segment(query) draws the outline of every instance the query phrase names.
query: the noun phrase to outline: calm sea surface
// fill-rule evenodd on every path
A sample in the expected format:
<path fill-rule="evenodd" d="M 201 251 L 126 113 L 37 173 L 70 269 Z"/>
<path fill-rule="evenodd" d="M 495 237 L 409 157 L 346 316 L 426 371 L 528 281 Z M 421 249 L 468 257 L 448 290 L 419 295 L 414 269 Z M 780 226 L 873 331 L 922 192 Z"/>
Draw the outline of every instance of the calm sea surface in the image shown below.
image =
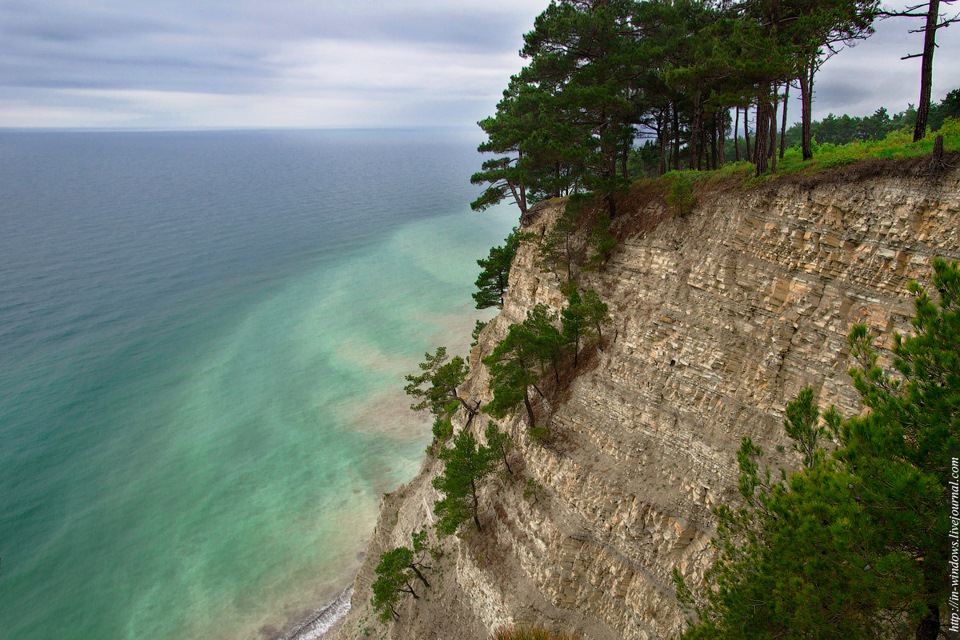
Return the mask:
<path fill-rule="evenodd" d="M 470 297 L 478 258 L 505 236 L 516 217 L 510 209 L 474 214 L 466 205 L 477 194 L 468 177 L 479 165 L 473 138 L 451 132 L 327 131 L 319 132 L 113 133 L 0 132 L 0 639 L 254 639 L 274 632 L 336 595 L 350 578 L 376 515 L 379 497 L 416 473 L 430 426 L 408 410 L 402 379 L 429 349 L 443 343 L 463 352 L 476 317 Z"/>

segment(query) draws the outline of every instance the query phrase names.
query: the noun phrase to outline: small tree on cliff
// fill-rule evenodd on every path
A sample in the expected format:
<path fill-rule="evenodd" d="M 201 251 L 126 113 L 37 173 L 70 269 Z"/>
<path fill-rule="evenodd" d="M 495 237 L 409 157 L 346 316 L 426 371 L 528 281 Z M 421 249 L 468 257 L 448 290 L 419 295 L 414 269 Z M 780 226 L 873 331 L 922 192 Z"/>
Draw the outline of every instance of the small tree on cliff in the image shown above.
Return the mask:
<path fill-rule="evenodd" d="M 527 411 L 530 429 L 535 427 L 535 419 L 528 389 L 532 386 L 542 397 L 542 393 L 536 384 L 542 377 L 547 363 L 553 363 L 555 370 L 563 347 L 563 338 L 558 329 L 552 324 L 555 317 L 545 305 L 538 304 L 522 323 L 515 323 L 510 326 L 507 335 L 495 348 L 492 354 L 483 359 L 483 363 L 489 367 L 490 385 L 494 398 L 483 410 L 496 418 L 503 418 L 523 403 Z"/>
<path fill-rule="evenodd" d="M 573 211 L 569 204 L 560 215 L 554 224 L 541 240 L 538 250 L 539 265 L 542 269 L 552 272 L 567 283 L 572 283 L 574 279 L 574 267 L 583 260 L 583 249 L 577 241 L 576 234 L 577 229 L 574 218 L 579 213 Z"/>
<path fill-rule="evenodd" d="M 577 290 L 573 290 L 569 298 L 567 307 L 561 310 L 561 323 L 563 339 L 567 345 L 571 347 L 574 357 L 574 368 L 578 367 L 578 359 L 581 342 L 591 334 L 591 328 L 582 299 Z"/>
<path fill-rule="evenodd" d="M 487 258 L 478 260 L 477 263 L 482 269 L 475 283 L 478 291 L 472 294 L 478 309 L 497 307 L 502 308 L 504 301 L 504 296 L 508 289 L 508 282 L 511 264 L 520 243 L 520 237 L 518 231 L 515 227 L 507 237 L 504 245 L 491 248 Z"/>
<path fill-rule="evenodd" d="M 513 441 L 507 433 L 500 431 L 494 422 L 489 421 L 484 435 L 487 441 L 487 444 L 492 454 L 500 459 L 511 476 L 514 475 L 509 463 L 508 455 L 513 446 Z"/>
<path fill-rule="evenodd" d="M 419 375 L 410 375 L 404 376 L 408 383 L 403 390 L 408 394 L 421 400 L 410 406 L 415 411 L 429 410 L 437 418 L 448 418 L 454 411 L 458 403 L 466 409 L 472 417 L 477 413 L 476 407 L 471 407 L 458 393 L 458 388 L 466 378 L 468 370 L 465 360 L 458 355 L 447 363 L 446 347 L 438 347 L 435 354 L 426 353 L 424 362 L 418 365 L 423 372 Z"/>
<path fill-rule="evenodd" d="M 415 599 L 420 598 L 412 585 L 415 577 L 426 587 L 431 587 L 421 570 L 431 568 L 422 562 L 426 551 L 426 532 L 422 530 L 412 536 L 413 548 L 399 547 L 383 553 L 375 570 L 377 577 L 371 587 L 373 594 L 371 603 L 381 620 L 385 622 L 392 618 L 399 619 L 398 604 L 404 594 L 409 594 Z"/>
<path fill-rule="evenodd" d="M 440 450 L 437 457 L 444 462 L 443 473 L 433 480 L 433 487 L 445 496 L 434 505 L 434 512 L 438 519 L 435 526 L 438 533 L 444 535 L 454 534 L 465 521 L 472 519 L 478 531 L 483 531 L 479 519 L 479 490 L 481 481 L 495 469 L 498 454 L 487 447 L 478 444 L 472 432 L 465 430 L 455 435 L 452 448 Z"/>
<path fill-rule="evenodd" d="M 595 330 L 598 341 L 598 344 L 602 344 L 602 327 L 608 325 L 612 322 L 609 312 L 608 305 L 602 301 L 599 295 L 592 287 L 584 292 L 582 303 L 582 312 L 585 318 Z"/>

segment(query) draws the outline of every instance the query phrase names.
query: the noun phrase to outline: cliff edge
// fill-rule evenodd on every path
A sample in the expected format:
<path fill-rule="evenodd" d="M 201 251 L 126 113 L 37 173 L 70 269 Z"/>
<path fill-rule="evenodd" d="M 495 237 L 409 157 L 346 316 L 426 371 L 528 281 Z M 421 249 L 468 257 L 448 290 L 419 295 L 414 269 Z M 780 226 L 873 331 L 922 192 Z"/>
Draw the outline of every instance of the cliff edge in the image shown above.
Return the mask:
<path fill-rule="evenodd" d="M 481 534 L 469 526 L 439 543 L 443 555 L 432 562 L 432 587 L 404 604 L 399 622 L 382 625 L 369 605 L 373 570 L 383 550 L 409 543 L 411 533 L 431 523 L 436 493 L 431 484 L 441 465 L 429 457 L 414 481 L 385 497 L 364 565 L 356 580 L 352 609 L 336 635 L 341 639 L 365 638 L 486 640 L 499 625 L 536 622 L 595 640 L 667 638 L 684 624 L 670 575 L 675 566 L 696 582 L 711 561 L 712 506 L 738 500 L 735 455 L 742 435 L 752 435 L 767 453 L 765 460 L 772 468 L 797 464 L 782 426 L 784 406 L 805 386 L 814 386 L 821 405 L 835 404 L 846 415 L 860 410 L 848 376 L 847 332 L 854 323 L 867 323 L 886 347 L 895 331 L 908 331 L 912 305 L 906 282 L 927 279 L 934 256 L 960 260 L 960 170 L 952 169 L 934 182 L 924 175 L 918 160 L 848 167 L 814 177 L 785 179 L 752 189 L 704 189 L 692 214 L 672 217 L 659 197 L 640 198 L 615 221 L 622 239 L 603 270 L 581 278 L 609 304 L 613 323 L 605 333 L 604 349 L 582 364 L 560 394 L 535 406 L 539 422 L 549 425 L 554 437 L 545 445 L 530 442 L 524 411 L 500 423 L 517 444 L 510 460 L 517 477 L 502 475 L 485 484 Z M 470 358 L 471 372 L 462 392 L 485 404 L 491 399 L 485 367 L 478 361 L 538 302 L 559 310 L 564 300 L 557 277 L 536 267 L 535 245 L 523 243 L 511 269 L 510 290 L 501 314 L 485 328 Z M 543 203 L 525 223 L 524 231 L 542 234 L 562 212 L 563 201 Z M 488 419 L 483 414 L 468 427 L 482 433 Z"/>

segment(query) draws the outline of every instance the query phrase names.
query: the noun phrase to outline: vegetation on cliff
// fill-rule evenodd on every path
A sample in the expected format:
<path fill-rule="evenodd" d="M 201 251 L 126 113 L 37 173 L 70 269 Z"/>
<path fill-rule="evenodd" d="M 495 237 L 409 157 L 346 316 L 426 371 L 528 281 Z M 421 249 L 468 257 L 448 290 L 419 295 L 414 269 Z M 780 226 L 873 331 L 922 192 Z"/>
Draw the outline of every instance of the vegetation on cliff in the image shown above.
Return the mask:
<path fill-rule="evenodd" d="M 477 264 L 482 268 L 475 283 L 477 290 L 472 295 L 478 309 L 482 309 L 494 307 L 502 308 L 505 295 L 508 289 L 509 275 L 511 264 L 521 240 L 518 230 L 514 228 L 505 240 L 504 245 L 491 248 L 487 258 L 478 260 Z"/>
<path fill-rule="evenodd" d="M 423 562 L 427 551 L 426 545 L 427 537 L 425 530 L 412 535 L 412 547 L 397 547 L 382 554 L 374 571 L 377 577 L 371 587 L 373 595 L 371 604 L 383 622 L 399 618 L 398 606 L 403 594 L 410 594 L 415 600 L 419 597 L 413 585 L 414 578 L 418 580 L 428 589 L 430 584 L 422 571 L 431 568 Z"/>
<path fill-rule="evenodd" d="M 479 518 L 480 502 L 479 495 L 482 481 L 495 470 L 497 465 L 501 460 L 502 448 L 479 445 L 472 432 L 466 429 L 454 436 L 452 448 L 444 448 L 439 451 L 438 457 L 444 464 L 442 473 L 435 479 L 433 485 L 444 496 L 434 504 L 434 513 L 438 517 L 435 527 L 439 535 L 453 535 L 464 522 L 472 519 L 478 531 L 483 531 Z M 494 425 L 493 432 L 494 438 L 499 440 L 499 433 Z"/>
<path fill-rule="evenodd" d="M 483 361 L 490 371 L 490 389 L 493 393 L 493 400 L 484 407 L 484 411 L 497 418 L 502 418 L 514 412 L 522 403 L 527 414 L 531 434 L 541 437 L 548 433 L 537 427 L 530 391 L 531 386 L 541 398 L 546 396 L 538 384 L 551 373 L 555 383 L 559 385 L 562 371 L 568 358 L 572 355 L 572 368 L 577 369 L 582 345 L 592 341 L 599 347 L 603 325 L 609 322 L 608 309 L 594 289 L 587 290 L 582 297 L 573 284 L 568 303 L 558 317 L 547 305 L 539 304 L 529 311 L 523 322 L 510 325 L 506 336 Z"/>
<path fill-rule="evenodd" d="M 934 640 L 940 632 L 940 613 L 946 606 L 949 592 L 950 530 L 948 487 L 958 479 L 950 457 L 960 454 L 960 271 L 957 264 L 936 259 L 932 284 L 940 296 L 937 303 L 915 282 L 909 287 L 915 298 L 914 336 L 894 336 L 892 372 L 882 369 L 866 325 L 855 326 L 848 339 L 857 364 L 849 373 L 868 413 L 844 418 L 831 408 L 821 422 L 812 390 L 806 389 L 787 407 L 785 428 L 803 457 L 802 470 L 773 479 L 769 469 L 761 470 L 758 461 L 763 452 L 746 436 L 739 451 L 740 491 L 747 505 L 739 508 L 725 505 L 715 510 L 720 523 L 714 545 L 719 555 L 702 588 L 692 592 L 677 572 L 678 594 L 697 614 L 697 620 L 683 638 L 842 638 L 914 637 L 920 640 Z M 821 444 L 829 438 L 835 446 Z"/>
<path fill-rule="evenodd" d="M 792 86 L 800 92 L 802 104 L 800 123 L 790 136 L 802 160 L 810 160 L 817 152 L 811 112 L 815 77 L 822 64 L 845 45 L 869 36 L 880 10 L 878 0 L 741 0 L 733 2 L 606 0 L 554 0 L 525 36 L 521 54 L 529 63 L 511 78 L 494 115 L 479 122 L 487 137 L 478 150 L 496 156 L 484 162 L 471 181 L 486 188 L 472 205 L 478 211 L 509 198 L 524 216 L 535 202 L 591 190 L 605 202 L 610 218 L 616 217 L 618 194 L 652 165 L 658 175 L 671 170 L 718 169 L 729 158 L 751 162 L 756 176 L 777 171 L 787 146 L 777 141 L 786 134 L 786 101 Z M 930 124 L 937 125 L 950 109 L 930 110 L 930 76 L 936 30 L 951 22 L 947 19 L 925 26 L 921 103 L 894 124 L 920 132 L 912 140 L 922 140 Z M 919 5 L 927 16 L 939 16 L 939 0 Z M 869 123 L 888 127 L 879 113 Z"/>
<path fill-rule="evenodd" d="M 943 167 L 942 151 L 960 151 L 956 91 L 929 112 L 943 138 L 913 142 L 907 127 L 917 120 L 917 111 L 811 122 L 809 109 L 815 73 L 833 44 L 869 35 L 878 4 L 873 0 L 824 0 L 802 6 L 756 0 L 728 3 L 561 0 L 552 2 L 525 38 L 523 52 L 531 64 L 512 79 L 495 116 L 480 122 L 488 137 L 479 150 L 499 154 L 472 177 L 486 189 L 472 205 L 478 211 L 510 198 L 522 212 L 521 225 L 480 261 L 474 301 L 479 309 L 504 307 L 514 258 L 524 243 L 537 268 L 553 274 L 566 304 L 534 304 L 522 322 L 493 328 L 502 338 L 483 359 L 492 398 L 481 411 L 501 420 L 525 412 L 529 440 L 553 448 L 553 412 L 593 346 L 601 350 L 609 312 L 596 290 L 580 287 L 591 271 L 602 270 L 620 240 L 671 215 L 690 215 L 710 189 L 749 188 L 794 175 L 804 176 L 867 159 L 896 159 L 941 153 L 925 170 L 935 179 Z M 696 614 L 684 638 L 863 637 L 910 634 L 924 640 L 935 637 L 946 594 L 946 560 L 945 479 L 929 462 L 958 446 L 958 278 L 956 266 L 938 262 L 935 284 L 943 303 L 940 312 L 917 287 L 917 337 L 896 340 L 896 375 L 881 371 L 864 328 L 851 334 L 851 347 L 860 362 L 851 374 L 871 414 L 845 419 L 832 409 L 821 417 L 811 388 L 786 408 L 785 427 L 803 461 L 801 471 L 776 477 L 758 463 L 762 450 L 745 437 L 738 456 L 743 507 L 718 507 L 717 563 L 694 590 L 676 572 L 679 599 Z M 436 539 L 459 534 L 459 551 L 482 558 L 497 545 L 496 536 L 470 534 L 469 520 L 480 534 L 504 504 L 487 507 L 495 470 L 520 481 L 514 492 L 533 504 L 548 493 L 525 469 L 531 459 L 511 467 L 512 438 L 490 420 L 485 433 L 472 424 L 482 404 L 459 391 L 468 374 L 465 358 L 448 359 L 442 346 L 420 364 L 421 374 L 407 376 L 406 392 L 418 400 L 411 406 L 434 415 L 434 530 Z M 379 559 L 373 605 L 384 622 L 396 618 L 402 597 L 419 598 L 413 584 L 430 585 L 419 564 L 425 538 L 413 546 L 387 550 Z M 805 96 L 802 122 L 790 133 L 776 110 L 794 82 Z M 556 196 L 565 198 L 540 236 L 520 231 L 551 207 L 534 205 Z M 941 396 L 925 395 L 932 362 L 948 373 L 952 391 Z M 562 638 L 539 627 L 498 631 L 497 639 Z M 936 404 L 940 417 L 917 420 L 917 408 Z M 653 210 L 652 222 L 621 214 Z M 474 345 L 487 324 L 478 321 L 473 333 Z M 754 129 L 747 127 L 747 115 L 755 108 Z M 923 338 L 937 335 L 938 347 Z"/>

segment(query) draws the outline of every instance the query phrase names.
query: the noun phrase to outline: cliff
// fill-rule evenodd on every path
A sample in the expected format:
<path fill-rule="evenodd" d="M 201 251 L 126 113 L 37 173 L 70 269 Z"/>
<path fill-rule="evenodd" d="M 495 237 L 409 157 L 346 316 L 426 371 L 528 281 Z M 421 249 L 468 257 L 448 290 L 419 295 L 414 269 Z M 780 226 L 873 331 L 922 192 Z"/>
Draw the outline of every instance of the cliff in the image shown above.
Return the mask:
<path fill-rule="evenodd" d="M 538 419 L 550 425 L 555 438 L 544 446 L 529 441 L 524 412 L 500 423 L 518 443 L 512 458 L 518 478 L 497 477 L 484 489 L 483 534 L 465 525 L 462 537 L 443 540 L 443 557 L 434 562 L 433 585 L 419 600 L 407 600 L 397 624 L 380 625 L 368 604 L 374 567 L 383 549 L 409 543 L 410 533 L 431 522 L 437 461 L 427 458 L 419 475 L 408 485 L 385 497 L 366 560 L 357 578 L 353 607 L 337 638 L 487 639 L 491 630 L 508 623 L 536 622 L 598 640 L 668 637 L 680 629 L 684 618 L 676 603 L 670 572 L 675 566 L 696 582 L 711 559 L 712 506 L 737 500 L 735 452 L 743 435 L 751 434 L 766 451 L 765 461 L 773 467 L 797 464 L 782 427 L 783 408 L 806 384 L 816 388 L 821 405 L 835 404 L 846 415 L 860 410 L 849 380 L 846 336 L 852 324 L 865 321 L 887 345 L 894 330 L 907 331 L 912 304 L 905 286 L 910 279 L 926 280 L 933 256 L 960 259 L 960 171 L 953 169 L 935 183 L 922 175 L 919 161 L 862 165 L 807 178 L 784 179 L 752 189 L 714 187 L 700 191 L 694 212 L 681 218 L 669 215 L 660 197 L 639 198 L 617 222 L 622 240 L 603 271 L 582 277 L 583 286 L 597 288 L 614 318 L 604 350 L 585 363 L 557 397 L 536 406 Z M 557 278 L 535 267 L 535 247 L 525 242 L 513 263 L 510 292 L 500 316 L 485 329 L 470 358 L 471 374 L 462 392 L 484 403 L 490 400 L 486 371 L 479 361 L 536 302 L 561 307 Z M 563 203 L 545 203 L 526 221 L 525 230 L 540 234 L 555 220 Z M 543 486 L 539 495 L 523 495 L 529 478 Z M 481 432 L 487 421 L 483 415 L 470 426 Z"/>

